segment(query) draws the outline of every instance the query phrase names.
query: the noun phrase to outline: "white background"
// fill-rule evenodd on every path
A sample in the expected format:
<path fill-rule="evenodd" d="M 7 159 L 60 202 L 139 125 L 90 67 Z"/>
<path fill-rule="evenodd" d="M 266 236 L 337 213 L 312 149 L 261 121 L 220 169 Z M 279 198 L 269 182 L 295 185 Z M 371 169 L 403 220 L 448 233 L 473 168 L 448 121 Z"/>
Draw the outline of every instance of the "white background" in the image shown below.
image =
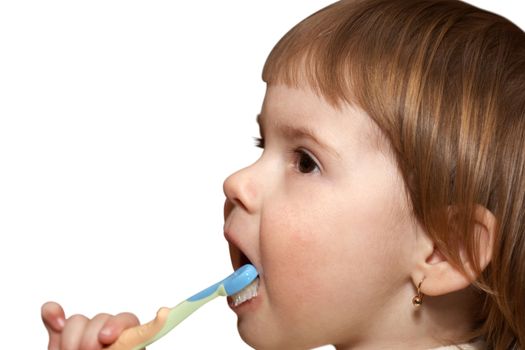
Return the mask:
<path fill-rule="evenodd" d="M 260 152 L 253 147 L 252 137 L 257 136 L 255 117 L 259 111 L 265 87 L 260 78 L 262 66 L 273 45 L 296 22 L 333 1 L 326 0 L 204 1 L 21 1 L 0 1 L 0 332 L 3 349 L 46 349 L 47 335 L 40 319 L 40 305 L 49 299 L 62 303 L 68 316 L 79 312 L 91 317 L 100 312 L 134 311 L 143 322 L 152 318 L 159 306 L 172 306 L 231 273 L 228 251 L 222 233 L 222 181 L 229 173 L 254 161 Z M 236 333 L 236 318 L 222 299 L 208 304 L 150 349 L 248 349 Z M 499 13 L 525 28 L 525 14 L 520 1 L 484 1 L 470 2 Z"/>

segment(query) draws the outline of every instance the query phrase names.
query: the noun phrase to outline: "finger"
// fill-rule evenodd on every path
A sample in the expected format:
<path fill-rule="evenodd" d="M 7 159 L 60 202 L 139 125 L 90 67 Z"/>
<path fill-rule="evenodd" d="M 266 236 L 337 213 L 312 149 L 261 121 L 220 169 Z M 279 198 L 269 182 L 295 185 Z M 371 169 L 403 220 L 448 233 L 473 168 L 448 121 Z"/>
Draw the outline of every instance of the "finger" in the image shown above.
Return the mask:
<path fill-rule="evenodd" d="M 42 320 L 47 330 L 49 335 L 48 350 L 58 350 L 60 345 L 61 333 L 64 327 L 65 323 L 65 317 L 64 312 L 62 308 L 58 303 L 52 302 L 47 302 L 41 306 L 41 314 Z"/>
<path fill-rule="evenodd" d="M 87 350 L 101 350 L 104 344 L 100 343 L 98 336 L 100 331 L 108 319 L 113 316 L 108 314 L 102 313 L 97 315 L 87 323 L 80 344 L 80 349 Z"/>
<path fill-rule="evenodd" d="M 72 316 L 68 318 L 62 333 L 60 345 L 60 350 L 78 350 L 80 345 L 85 328 L 89 320 L 85 316 L 77 314 Z"/>
<path fill-rule="evenodd" d="M 111 349 L 120 350 L 126 350 L 139 348 L 140 346 L 150 344 L 163 328 L 172 309 L 165 307 L 163 307 L 158 310 L 155 318 L 147 323 L 124 330 L 116 340 L 110 347 Z"/>
<path fill-rule="evenodd" d="M 140 324 L 139 320 L 134 314 L 126 312 L 127 313 L 121 313 L 108 319 L 103 327 L 99 333 L 98 339 L 101 344 L 108 345 L 114 343 L 119 336 L 123 330 L 136 326 Z"/>

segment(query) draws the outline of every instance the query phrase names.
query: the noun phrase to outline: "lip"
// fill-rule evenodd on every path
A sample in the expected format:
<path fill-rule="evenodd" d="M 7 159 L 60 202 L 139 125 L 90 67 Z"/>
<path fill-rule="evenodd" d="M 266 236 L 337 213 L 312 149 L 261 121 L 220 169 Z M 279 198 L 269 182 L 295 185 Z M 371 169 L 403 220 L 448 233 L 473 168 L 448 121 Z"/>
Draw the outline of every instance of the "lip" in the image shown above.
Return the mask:
<path fill-rule="evenodd" d="M 233 233 L 229 230 L 224 230 L 224 236 L 229 245 L 230 255 L 232 265 L 234 270 L 236 270 L 242 266 L 249 263 L 253 265 L 257 270 L 260 276 L 261 270 L 253 256 L 239 240 L 235 238 L 239 236 Z"/>

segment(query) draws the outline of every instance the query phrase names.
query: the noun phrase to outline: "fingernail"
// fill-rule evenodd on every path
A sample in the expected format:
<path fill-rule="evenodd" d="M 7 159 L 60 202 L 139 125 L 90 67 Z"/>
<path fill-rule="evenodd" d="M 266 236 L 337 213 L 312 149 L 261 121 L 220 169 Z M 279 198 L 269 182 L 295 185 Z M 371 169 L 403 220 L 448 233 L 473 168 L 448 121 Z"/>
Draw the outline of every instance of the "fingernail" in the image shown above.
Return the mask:
<path fill-rule="evenodd" d="M 107 328 L 103 328 L 100 332 L 100 336 L 101 335 L 106 337 L 111 336 L 111 329 Z"/>

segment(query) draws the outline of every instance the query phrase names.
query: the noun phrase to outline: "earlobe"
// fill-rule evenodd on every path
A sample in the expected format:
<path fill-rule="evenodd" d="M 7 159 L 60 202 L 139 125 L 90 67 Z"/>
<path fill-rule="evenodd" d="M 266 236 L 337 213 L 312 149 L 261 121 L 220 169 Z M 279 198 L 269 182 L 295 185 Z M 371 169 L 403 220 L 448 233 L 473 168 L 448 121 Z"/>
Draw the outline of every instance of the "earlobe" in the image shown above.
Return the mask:
<path fill-rule="evenodd" d="M 424 282 L 421 286 L 421 293 L 431 296 L 438 296 L 461 290 L 467 287 L 478 278 L 475 268 L 466 256 L 466 250 L 462 247 L 460 251 L 461 262 L 462 266 L 459 268 L 447 260 L 444 255 L 436 246 L 427 236 L 421 244 L 426 246 L 420 246 L 426 253 L 421 259 L 416 270 L 412 276 L 412 280 L 415 286 L 424 278 Z M 475 225 L 475 236 L 476 242 L 474 255 L 476 258 L 481 271 L 483 271 L 489 263 L 492 257 L 492 250 L 497 228 L 497 221 L 494 215 L 487 209 L 480 205 L 476 205 L 474 213 Z M 432 249 L 428 248 L 431 243 Z"/>

